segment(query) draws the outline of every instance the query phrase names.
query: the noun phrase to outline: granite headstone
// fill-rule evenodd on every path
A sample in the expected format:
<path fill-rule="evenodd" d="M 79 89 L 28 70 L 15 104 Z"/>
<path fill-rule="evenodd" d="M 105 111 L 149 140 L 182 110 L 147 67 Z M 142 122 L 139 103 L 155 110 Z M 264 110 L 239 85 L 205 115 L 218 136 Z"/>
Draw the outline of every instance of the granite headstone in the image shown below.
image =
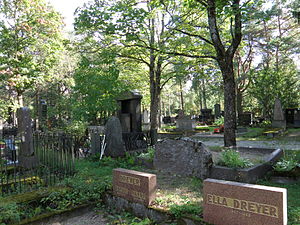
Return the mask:
<path fill-rule="evenodd" d="M 118 118 L 113 116 L 107 121 L 105 129 L 106 143 L 107 144 L 106 147 L 105 155 L 107 156 L 116 157 L 121 157 L 125 156 L 126 149 L 125 148 L 124 142 L 122 136 L 122 129 L 120 121 Z"/>
<path fill-rule="evenodd" d="M 273 115 L 272 126 L 272 127 L 277 128 L 281 128 L 286 129 L 286 122 L 282 108 L 281 101 L 278 99 L 275 100 Z"/>
<path fill-rule="evenodd" d="M 35 166 L 37 162 L 36 158 L 34 154 L 33 141 L 33 133 L 32 131 L 30 111 L 28 107 L 22 107 L 17 110 L 17 111 L 18 133 L 21 138 L 21 141 L 19 155 L 18 157 L 20 166 L 27 168 L 31 168 Z"/>
<path fill-rule="evenodd" d="M 156 175 L 127 169 L 118 168 L 113 170 L 113 194 L 116 196 L 121 197 L 127 200 L 143 204 L 147 206 L 151 204 L 151 203 L 155 198 L 157 185 L 156 182 Z"/>
<path fill-rule="evenodd" d="M 204 200 L 204 208 L 203 213 L 204 221 L 216 225 L 287 225 L 287 192 L 285 188 L 280 188 L 257 185 L 255 185 L 221 180 L 207 179 L 204 182 L 203 192 Z"/>

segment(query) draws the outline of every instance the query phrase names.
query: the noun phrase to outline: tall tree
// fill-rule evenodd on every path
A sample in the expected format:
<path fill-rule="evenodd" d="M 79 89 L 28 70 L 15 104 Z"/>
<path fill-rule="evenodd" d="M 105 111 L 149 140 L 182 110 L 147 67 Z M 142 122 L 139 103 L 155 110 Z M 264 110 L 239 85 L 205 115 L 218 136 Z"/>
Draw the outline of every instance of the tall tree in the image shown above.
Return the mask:
<path fill-rule="evenodd" d="M 224 146 L 236 146 L 236 137 L 235 133 L 236 125 L 236 88 L 233 64 L 234 55 L 241 41 L 242 35 L 242 7 L 239 0 L 224 1 L 220 0 L 185 0 L 187 7 L 183 9 L 181 15 L 179 17 L 172 17 L 182 24 L 175 29 L 181 34 L 186 35 L 194 39 L 196 44 L 194 45 L 207 45 L 203 55 L 197 54 L 197 52 L 180 52 L 184 55 L 192 57 L 204 58 L 208 58 L 216 60 L 222 73 L 224 89 L 224 110 L 225 114 L 224 135 Z M 206 23 L 203 16 L 207 16 Z"/>
<path fill-rule="evenodd" d="M 23 104 L 22 96 L 26 90 L 33 88 L 39 82 L 41 82 L 51 76 L 51 71 L 58 61 L 58 57 L 59 51 L 62 47 L 62 38 L 61 34 L 62 22 L 61 16 L 48 4 L 42 0 L 0 0 L 0 59 L 1 83 L 18 96 L 18 101 L 19 105 Z"/>
<path fill-rule="evenodd" d="M 150 114 L 152 137 L 153 144 L 155 142 L 158 125 L 158 114 L 161 90 L 165 84 L 170 78 L 166 72 L 170 63 L 170 56 L 163 53 L 168 41 L 172 38 L 171 34 L 166 31 L 166 26 L 171 24 L 170 18 L 166 16 L 166 13 L 160 9 L 158 4 L 154 1 L 149 0 L 145 1 L 133 0 L 125 0 L 127 1 L 103 2 L 96 1 L 82 8 L 77 12 L 76 27 L 77 32 L 99 41 L 110 38 L 110 43 L 105 47 L 109 48 L 118 46 L 118 57 L 132 61 L 133 60 L 144 65 L 148 68 L 148 77 L 150 85 Z"/>

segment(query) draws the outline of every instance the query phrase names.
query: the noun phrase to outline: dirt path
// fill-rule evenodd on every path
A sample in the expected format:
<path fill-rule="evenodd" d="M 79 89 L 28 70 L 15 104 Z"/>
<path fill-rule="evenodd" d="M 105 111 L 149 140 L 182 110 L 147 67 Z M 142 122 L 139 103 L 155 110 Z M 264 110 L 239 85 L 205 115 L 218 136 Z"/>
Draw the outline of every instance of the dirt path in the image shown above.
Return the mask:
<path fill-rule="evenodd" d="M 107 219 L 103 216 L 104 214 L 101 210 L 97 210 L 97 211 L 93 210 L 93 208 L 89 207 L 90 208 L 85 208 L 77 210 L 68 215 L 62 214 L 64 215 L 59 215 L 52 217 L 49 219 L 44 221 L 40 221 L 28 224 L 29 225 L 106 225 L 110 224 Z"/>

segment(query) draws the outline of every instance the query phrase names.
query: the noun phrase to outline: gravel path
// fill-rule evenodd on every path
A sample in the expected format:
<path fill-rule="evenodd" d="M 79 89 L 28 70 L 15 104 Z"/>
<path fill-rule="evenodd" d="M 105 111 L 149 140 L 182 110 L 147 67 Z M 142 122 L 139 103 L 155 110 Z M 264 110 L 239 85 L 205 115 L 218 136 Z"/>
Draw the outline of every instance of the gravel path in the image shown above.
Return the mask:
<path fill-rule="evenodd" d="M 299 141 L 280 141 L 276 140 L 258 141 L 237 141 L 237 146 L 244 147 L 251 147 L 272 148 L 280 148 L 284 150 L 300 150 L 300 139 L 299 137 Z M 223 137 L 216 137 L 210 138 L 206 137 L 202 137 L 198 135 L 194 135 L 193 137 L 203 142 L 205 145 L 210 146 L 223 146 L 224 144 Z"/>

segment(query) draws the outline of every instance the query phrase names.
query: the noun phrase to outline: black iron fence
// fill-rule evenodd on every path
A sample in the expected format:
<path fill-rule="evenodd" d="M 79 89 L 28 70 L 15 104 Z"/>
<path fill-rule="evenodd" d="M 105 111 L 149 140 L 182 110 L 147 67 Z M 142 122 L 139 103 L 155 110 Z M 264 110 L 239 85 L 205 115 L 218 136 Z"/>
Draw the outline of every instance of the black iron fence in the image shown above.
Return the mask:
<path fill-rule="evenodd" d="M 122 134 L 124 143 L 125 143 L 126 151 L 133 151 L 137 150 L 146 149 L 150 144 L 150 136 L 149 132 L 132 132 L 128 133 L 124 133 Z"/>
<path fill-rule="evenodd" d="M 21 156 L 20 147 L 21 140 L 12 135 L 5 136 L 0 142 L 0 191 L 2 195 L 7 195 L 14 193 L 30 191 L 41 187 L 53 185 L 63 178 L 74 174 L 74 159 L 75 155 L 74 138 L 70 136 L 54 134 L 49 134 L 35 133 L 33 137 L 33 142 L 34 154 L 28 157 L 28 158 Z M 26 160 L 33 160 L 32 166 L 26 166 Z"/>

